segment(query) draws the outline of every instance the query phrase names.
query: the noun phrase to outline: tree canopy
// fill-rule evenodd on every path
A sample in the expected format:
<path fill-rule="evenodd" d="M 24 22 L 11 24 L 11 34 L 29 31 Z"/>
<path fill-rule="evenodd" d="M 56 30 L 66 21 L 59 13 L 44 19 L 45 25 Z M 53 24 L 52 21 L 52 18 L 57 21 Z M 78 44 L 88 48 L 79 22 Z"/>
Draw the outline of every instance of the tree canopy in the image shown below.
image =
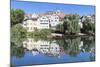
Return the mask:
<path fill-rule="evenodd" d="M 25 14 L 23 10 L 19 9 L 14 9 L 16 10 L 12 9 L 11 10 L 11 26 L 15 25 L 19 23 L 23 23 L 22 22 L 24 19 L 24 14 Z"/>
<path fill-rule="evenodd" d="M 83 27 L 84 33 L 94 33 L 95 31 L 95 23 L 92 22 L 90 18 L 86 17 L 85 16 L 85 20 L 83 22 Z"/>
<path fill-rule="evenodd" d="M 26 29 L 23 28 L 21 24 L 17 24 L 11 28 L 11 42 L 15 43 L 17 45 L 18 43 L 18 45 L 22 44 L 22 42 L 27 36 L 26 37 L 27 33 Z"/>
<path fill-rule="evenodd" d="M 76 15 L 65 16 L 63 25 L 64 27 L 64 32 L 65 34 L 66 30 L 71 34 L 76 34 L 80 32 L 79 19 L 80 19 L 79 15 L 78 15 L 74 14 Z"/>

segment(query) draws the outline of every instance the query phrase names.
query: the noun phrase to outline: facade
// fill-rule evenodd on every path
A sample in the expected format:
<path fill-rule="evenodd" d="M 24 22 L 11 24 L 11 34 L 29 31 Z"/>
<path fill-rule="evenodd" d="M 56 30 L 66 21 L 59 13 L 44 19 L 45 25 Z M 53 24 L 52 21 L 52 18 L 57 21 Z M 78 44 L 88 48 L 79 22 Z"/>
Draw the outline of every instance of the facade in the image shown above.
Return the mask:
<path fill-rule="evenodd" d="M 35 30 L 36 27 L 37 29 L 37 21 L 32 21 L 34 20 L 30 19 L 26 21 L 24 21 L 25 25 L 23 26 L 28 30 L 26 31 L 31 32 Z"/>
<path fill-rule="evenodd" d="M 29 14 L 27 16 L 26 14 L 23 22 L 23 27 L 27 29 L 28 32 L 33 32 L 37 27 L 37 23 L 38 15 L 34 14 L 33 15 Z"/>
<path fill-rule="evenodd" d="M 49 29 L 50 28 L 49 24 L 50 26 L 50 22 L 48 17 L 44 16 L 40 16 L 37 20 L 37 25 L 38 23 L 37 29 Z"/>

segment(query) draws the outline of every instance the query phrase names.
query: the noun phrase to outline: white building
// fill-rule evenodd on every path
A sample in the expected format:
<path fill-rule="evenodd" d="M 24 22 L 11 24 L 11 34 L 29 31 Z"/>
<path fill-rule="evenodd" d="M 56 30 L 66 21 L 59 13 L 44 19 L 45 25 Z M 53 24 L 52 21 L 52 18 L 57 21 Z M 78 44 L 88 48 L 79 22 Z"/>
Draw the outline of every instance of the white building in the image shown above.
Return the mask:
<path fill-rule="evenodd" d="M 49 29 L 50 28 L 49 24 L 50 26 L 50 22 L 48 17 L 46 16 L 40 16 L 37 20 L 37 24 L 38 24 L 37 28 L 40 29 Z"/>
<path fill-rule="evenodd" d="M 34 15 L 30 15 L 26 16 L 23 22 L 23 27 L 27 29 L 28 32 L 32 32 L 36 29 L 49 29 L 50 25 L 49 27 L 49 19 L 45 16 L 40 16 L 33 14 Z"/>
<path fill-rule="evenodd" d="M 65 14 L 59 11 L 60 12 L 49 12 L 42 14 L 29 14 L 25 15 L 25 18 L 23 22 L 23 27 L 27 29 L 28 32 L 32 32 L 36 29 L 49 29 L 50 28 L 55 29 L 56 25 L 57 25 L 63 22 L 63 21 Z"/>
<path fill-rule="evenodd" d="M 55 15 L 49 15 L 49 19 L 51 28 L 55 28 L 59 23 L 60 25 L 60 17 L 59 16 L 54 14 Z"/>
<path fill-rule="evenodd" d="M 37 24 L 38 15 L 34 14 L 33 15 L 29 14 L 31 15 L 26 15 L 24 20 L 23 23 L 23 27 L 27 29 L 28 32 L 32 32 L 36 29 L 38 25 Z"/>

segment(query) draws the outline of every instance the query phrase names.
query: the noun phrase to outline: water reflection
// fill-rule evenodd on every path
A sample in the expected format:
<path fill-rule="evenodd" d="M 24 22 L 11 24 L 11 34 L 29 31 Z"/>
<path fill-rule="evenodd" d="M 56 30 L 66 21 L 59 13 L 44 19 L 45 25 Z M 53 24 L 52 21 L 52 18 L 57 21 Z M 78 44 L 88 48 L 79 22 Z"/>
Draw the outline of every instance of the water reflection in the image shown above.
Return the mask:
<path fill-rule="evenodd" d="M 28 64 L 40 64 L 38 63 L 41 61 L 42 62 L 44 62 L 42 60 L 38 59 L 39 58 L 41 57 L 39 56 L 43 56 L 43 58 L 47 59 L 47 57 L 51 59 L 50 60 L 52 59 L 54 61 L 49 62 L 51 61 L 45 60 L 45 61 L 47 61 L 43 63 L 56 63 L 66 62 L 85 61 L 85 60 L 88 61 L 94 61 L 95 59 L 95 41 L 94 37 L 78 37 L 74 38 L 67 38 L 59 39 L 43 40 L 37 40 L 36 42 L 36 40 L 32 38 L 28 38 L 24 41 L 22 43 L 24 44 L 21 46 L 14 45 L 14 43 L 11 43 L 11 56 L 12 54 L 11 60 L 12 64 L 17 65 L 27 65 L 29 62 L 20 64 L 18 63 L 18 58 L 24 58 L 22 59 L 24 60 L 26 59 L 25 56 L 28 55 L 27 58 L 29 58 L 30 56 L 28 53 L 30 52 L 32 54 L 31 58 L 32 56 L 32 58 L 37 57 L 37 59 L 38 60 L 39 60 L 38 62 L 35 61 L 33 60 L 36 60 L 36 59 L 31 59 L 30 61 L 32 61 L 32 63 L 30 63 Z M 58 58 L 59 58 L 58 60 L 53 58 L 53 57 Z M 62 58 L 67 58 L 67 61 L 66 59 L 62 59 Z M 68 59 L 69 57 L 70 59 L 69 61 Z M 40 63 L 42 64 L 44 64 L 42 63 Z M 90 58 L 87 58 L 88 57 Z M 21 61 L 20 59 L 19 60 Z M 15 61 L 17 62 L 14 62 Z M 34 61 L 34 62 L 34 63 L 33 62 Z"/>
<path fill-rule="evenodd" d="M 11 43 L 11 56 L 17 56 L 15 57 L 20 58 L 24 56 L 25 52 L 23 47 L 21 45 L 20 47 L 16 45 L 13 43 Z"/>
<path fill-rule="evenodd" d="M 40 40 L 36 41 L 32 38 L 28 38 L 26 42 L 25 40 L 23 43 L 23 47 L 30 51 L 32 51 L 33 55 L 35 55 L 41 53 L 42 53 L 48 56 L 59 56 L 60 52 L 60 47 L 56 42 L 56 40 L 55 40 L 51 42 L 52 41 L 48 41 Z"/>

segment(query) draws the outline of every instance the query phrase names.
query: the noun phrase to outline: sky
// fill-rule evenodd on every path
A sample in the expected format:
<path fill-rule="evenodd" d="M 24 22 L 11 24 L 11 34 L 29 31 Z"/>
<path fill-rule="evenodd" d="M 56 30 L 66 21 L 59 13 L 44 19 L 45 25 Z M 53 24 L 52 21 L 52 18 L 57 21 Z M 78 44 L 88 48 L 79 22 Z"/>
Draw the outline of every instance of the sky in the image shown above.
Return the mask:
<path fill-rule="evenodd" d="M 88 15 L 95 14 L 95 6 L 91 5 L 81 5 L 67 4 L 59 4 L 55 3 L 57 4 L 53 3 L 48 3 L 38 2 L 34 2 L 20 1 L 11 1 L 11 9 L 20 9 L 24 10 L 26 14 L 30 14 L 37 13 L 37 14 L 44 13 L 48 11 L 53 11 L 60 10 L 60 11 L 65 13 L 68 14 L 78 14 L 82 16 L 84 15 Z"/>

